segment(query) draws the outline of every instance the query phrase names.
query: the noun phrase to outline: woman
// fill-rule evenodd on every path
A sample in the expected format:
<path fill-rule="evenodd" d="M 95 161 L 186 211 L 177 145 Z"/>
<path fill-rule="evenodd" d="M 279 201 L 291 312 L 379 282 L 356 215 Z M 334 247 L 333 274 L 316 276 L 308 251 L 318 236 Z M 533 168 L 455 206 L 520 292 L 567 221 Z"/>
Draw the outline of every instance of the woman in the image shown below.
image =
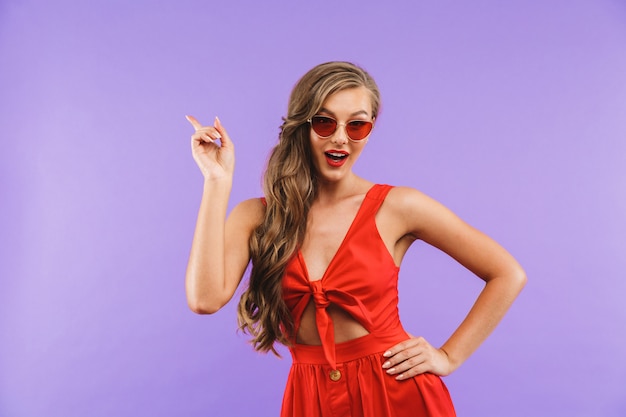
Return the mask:
<path fill-rule="evenodd" d="M 246 200 L 235 207 L 225 221 L 234 168 L 234 145 L 217 117 L 213 126 L 204 126 L 189 115 L 188 119 L 195 129 L 191 142 L 194 157 L 204 176 L 204 190 L 186 276 L 186 289 L 190 308 L 197 313 L 214 313 L 231 299 L 249 262 L 253 261 L 249 285 L 241 298 L 238 311 L 240 327 L 251 334 L 254 347 L 261 351 L 274 350 L 274 342 L 288 345 L 294 359 L 283 401 L 282 416 L 453 416 L 454 408 L 441 378 L 457 369 L 488 336 L 513 302 L 527 280 L 522 269 L 509 253 L 487 236 L 469 226 L 443 206 L 415 189 L 374 184 L 351 171 L 367 142 L 378 113 L 380 99 L 377 85 L 365 70 L 346 62 L 329 62 L 313 68 L 294 86 L 278 143 L 271 154 L 264 180 L 265 198 Z M 485 281 L 485 286 L 464 321 L 440 348 L 434 347 L 423 338 L 410 336 L 400 325 L 397 308 L 397 275 L 403 258 L 410 245 L 418 238 L 442 250 Z"/>

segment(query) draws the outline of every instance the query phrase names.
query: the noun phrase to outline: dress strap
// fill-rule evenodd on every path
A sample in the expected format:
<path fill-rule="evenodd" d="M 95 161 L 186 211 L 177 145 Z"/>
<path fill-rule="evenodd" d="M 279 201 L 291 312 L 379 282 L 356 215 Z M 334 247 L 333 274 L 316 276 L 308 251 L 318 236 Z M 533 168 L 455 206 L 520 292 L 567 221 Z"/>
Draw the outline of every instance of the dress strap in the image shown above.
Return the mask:
<path fill-rule="evenodd" d="M 375 184 L 370 191 L 367 196 L 370 199 L 379 200 L 380 202 L 379 207 L 386 197 L 388 193 L 393 187 L 393 186 L 385 184 Z"/>
<path fill-rule="evenodd" d="M 367 193 L 360 209 L 354 222 L 358 222 L 362 220 L 373 219 L 389 192 L 394 187 L 386 184 L 375 184 Z"/>

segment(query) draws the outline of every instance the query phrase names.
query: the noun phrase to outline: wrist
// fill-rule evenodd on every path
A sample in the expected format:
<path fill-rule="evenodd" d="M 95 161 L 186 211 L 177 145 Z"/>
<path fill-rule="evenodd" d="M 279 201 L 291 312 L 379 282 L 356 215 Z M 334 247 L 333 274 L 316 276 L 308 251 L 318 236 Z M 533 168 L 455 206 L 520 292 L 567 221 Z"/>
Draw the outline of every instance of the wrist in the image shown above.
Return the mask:
<path fill-rule="evenodd" d="M 447 374 L 449 374 L 456 370 L 460 365 L 460 363 L 453 358 L 450 354 L 447 347 L 440 347 L 439 350 L 447 359 L 449 368 Z"/>
<path fill-rule="evenodd" d="M 225 176 L 216 177 L 206 176 L 204 177 L 204 181 L 203 185 L 205 189 L 207 188 L 226 188 L 230 189 L 232 186 L 233 180 L 232 176 L 225 175 Z"/>
<path fill-rule="evenodd" d="M 222 199 L 228 200 L 232 187 L 232 178 L 225 177 L 223 178 L 205 178 L 203 185 L 203 198 L 207 198 L 212 199 L 216 198 L 221 200 Z"/>

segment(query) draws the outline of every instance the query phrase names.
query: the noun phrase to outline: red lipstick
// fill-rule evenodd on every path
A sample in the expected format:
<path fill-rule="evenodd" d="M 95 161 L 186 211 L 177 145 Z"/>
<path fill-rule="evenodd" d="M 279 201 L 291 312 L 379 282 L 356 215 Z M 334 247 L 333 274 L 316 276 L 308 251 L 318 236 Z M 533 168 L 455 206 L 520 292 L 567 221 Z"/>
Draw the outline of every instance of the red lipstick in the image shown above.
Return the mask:
<path fill-rule="evenodd" d="M 328 164 L 333 167 L 341 167 L 346 161 L 349 155 L 349 153 L 345 151 L 341 150 L 329 150 L 324 153 Z"/>

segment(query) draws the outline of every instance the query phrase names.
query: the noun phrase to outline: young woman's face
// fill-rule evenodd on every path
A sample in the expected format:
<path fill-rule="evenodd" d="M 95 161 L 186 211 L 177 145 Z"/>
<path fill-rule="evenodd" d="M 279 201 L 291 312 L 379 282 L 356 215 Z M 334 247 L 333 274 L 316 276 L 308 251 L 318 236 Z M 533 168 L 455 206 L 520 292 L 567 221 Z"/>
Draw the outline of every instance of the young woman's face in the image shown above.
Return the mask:
<path fill-rule="evenodd" d="M 332 118 L 338 123 L 335 131 L 327 137 L 322 137 L 311 128 L 310 133 L 311 148 L 314 166 L 319 180 L 332 182 L 339 180 L 352 171 L 352 167 L 366 144 L 368 136 L 361 140 L 351 140 L 349 134 L 353 137 L 359 137 L 354 132 L 353 128 L 364 123 L 358 122 L 373 122 L 371 99 L 369 91 L 364 86 L 340 91 L 328 97 L 316 115 Z M 348 127 L 347 123 L 356 121 L 352 127 Z"/>

